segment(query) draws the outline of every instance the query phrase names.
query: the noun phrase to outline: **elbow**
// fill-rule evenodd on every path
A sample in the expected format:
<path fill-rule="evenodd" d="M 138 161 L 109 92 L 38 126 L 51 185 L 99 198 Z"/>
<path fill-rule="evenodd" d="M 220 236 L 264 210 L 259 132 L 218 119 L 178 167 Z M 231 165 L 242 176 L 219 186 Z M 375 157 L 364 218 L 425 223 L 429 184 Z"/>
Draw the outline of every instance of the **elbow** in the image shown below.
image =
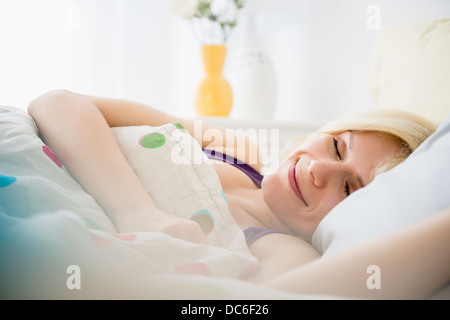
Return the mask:
<path fill-rule="evenodd" d="M 66 90 L 59 89 L 57 90 L 53 90 L 43 94 L 34 99 L 28 104 L 27 109 L 28 113 L 34 118 L 39 116 L 40 114 L 49 112 L 56 106 L 61 105 L 60 101 L 61 102 L 72 94 L 72 93 Z"/>

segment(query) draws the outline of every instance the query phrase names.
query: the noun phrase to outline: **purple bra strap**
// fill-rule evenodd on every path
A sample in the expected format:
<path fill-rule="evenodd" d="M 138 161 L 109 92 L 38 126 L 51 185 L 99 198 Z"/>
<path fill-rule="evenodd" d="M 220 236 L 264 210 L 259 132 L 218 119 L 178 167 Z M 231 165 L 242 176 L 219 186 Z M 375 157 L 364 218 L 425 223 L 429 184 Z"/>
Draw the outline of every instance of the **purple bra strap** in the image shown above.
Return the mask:
<path fill-rule="evenodd" d="M 256 240 L 265 235 L 273 233 L 277 233 L 288 234 L 285 232 L 280 230 L 270 229 L 265 229 L 254 227 L 251 227 L 247 228 L 243 231 L 247 242 L 248 247 L 250 247 Z"/>
<path fill-rule="evenodd" d="M 263 177 L 259 172 L 249 165 L 235 158 L 214 150 L 204 149 L 204 151 L 208 158 L 225 162 L 236 167 L 241 170 L 249 176 L 259 188 L 261 184 Z"/>
<path fill-rule="evenodd" d="M 261 187 L 261 183 L 263 176 L 256 170 L 252 167 L 245 163 L 235 158 L 214 150 L 205 149 L 203 150 L 208 158 L 225 162 L 236 167 L 241 170 L 249 176 L 254 182 L 258 187 Z M 265 229 L 254 227 L 249 227 L 243 231 L 249 248 L 256 240 L 265 235 L 273 233 L 279 233 L 286 234 L 286 232 L 280 230 L 270 229 Z"/>

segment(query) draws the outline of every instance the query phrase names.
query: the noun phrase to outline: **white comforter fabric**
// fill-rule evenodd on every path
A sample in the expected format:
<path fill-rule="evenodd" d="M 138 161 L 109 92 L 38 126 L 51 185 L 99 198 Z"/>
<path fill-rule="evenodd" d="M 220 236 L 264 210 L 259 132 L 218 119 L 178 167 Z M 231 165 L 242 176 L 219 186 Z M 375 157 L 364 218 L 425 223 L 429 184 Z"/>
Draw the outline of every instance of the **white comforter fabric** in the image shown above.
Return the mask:
<path fill-rule="evenodd" d="M 201 150 L 177 123 L 156 128 L 144 127 L 116 128 L 114 132 L 125 155 L 158 205 L 166 211 L 199 222 L 207 236 L 208 244 L 200 245 L 180 240 L 158 232 L 117 233 L 114 225 L 93 198 L 73 179 L 57 156 L 40 139 L 31 119 L 27 114 L 15 108 L 0 107 L 0 203 L 2 295 L 48 296 L 53 297 L 72 295 L 77 290 L 70 290 L 67 281 L 76 281 L 71 276 L 81 275 L 83 289 L 76 294 L 84 296 L 134 296 L 132 288 L 146 286 L 145 297 L 159 298 L 159 289 L 150 290 L 143 280 L 161 276 L 170 279 L 198 276 L 210 279 L 223 277 L 237 279 L 244 277 L 255 270 L 258 262 L 249 252 L 243 234 L 229 214 L 227 202 L 215 172 Z M 176 283 L 172 281 L 171 290 L 165 290 L 164 298 L 173 295 L 188 297 L 174 287 Z M 129 289 L 125 292 L 112 292 L 112 282 Z M 167 282 L 158 280 L 159 284 Z"/>

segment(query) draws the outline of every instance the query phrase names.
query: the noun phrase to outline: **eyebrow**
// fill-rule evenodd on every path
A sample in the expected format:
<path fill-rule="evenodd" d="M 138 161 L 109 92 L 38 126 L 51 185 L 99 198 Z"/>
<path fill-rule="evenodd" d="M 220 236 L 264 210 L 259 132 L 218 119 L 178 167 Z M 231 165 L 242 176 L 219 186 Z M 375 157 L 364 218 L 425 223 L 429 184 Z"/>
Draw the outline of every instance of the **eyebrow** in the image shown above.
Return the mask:
<path fill-rule="evenodd" d="M 349 150 L 351 151 L 353 146 L 353 134 L 350 130 L 349 132 L 349 136 L 347 144 Z"/>

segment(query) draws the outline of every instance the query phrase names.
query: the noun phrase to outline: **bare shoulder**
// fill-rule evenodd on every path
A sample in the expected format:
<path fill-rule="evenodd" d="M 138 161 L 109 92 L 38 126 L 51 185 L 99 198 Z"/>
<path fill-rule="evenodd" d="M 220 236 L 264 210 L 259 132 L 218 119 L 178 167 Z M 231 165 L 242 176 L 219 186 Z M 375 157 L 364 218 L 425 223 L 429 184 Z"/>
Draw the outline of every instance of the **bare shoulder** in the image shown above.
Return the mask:
<path fill-rule="evenodd" d="M 262 161 L 261 154 L 258 143 L 249 137 L 235 130 L 222 128 L 220 131 L 216 128 L 212 128 L 211 132 L 214 133 L 213 138 L 211 138 L 212 135 L 207 128 L 203 133 L 203 140 L 209 142 L 207 148 L 210 149 L 215 150 L 227 155 L 228 157 L 232 157 L 252 167 L 259 172 L 261 172 L 262 166 Z"/>

